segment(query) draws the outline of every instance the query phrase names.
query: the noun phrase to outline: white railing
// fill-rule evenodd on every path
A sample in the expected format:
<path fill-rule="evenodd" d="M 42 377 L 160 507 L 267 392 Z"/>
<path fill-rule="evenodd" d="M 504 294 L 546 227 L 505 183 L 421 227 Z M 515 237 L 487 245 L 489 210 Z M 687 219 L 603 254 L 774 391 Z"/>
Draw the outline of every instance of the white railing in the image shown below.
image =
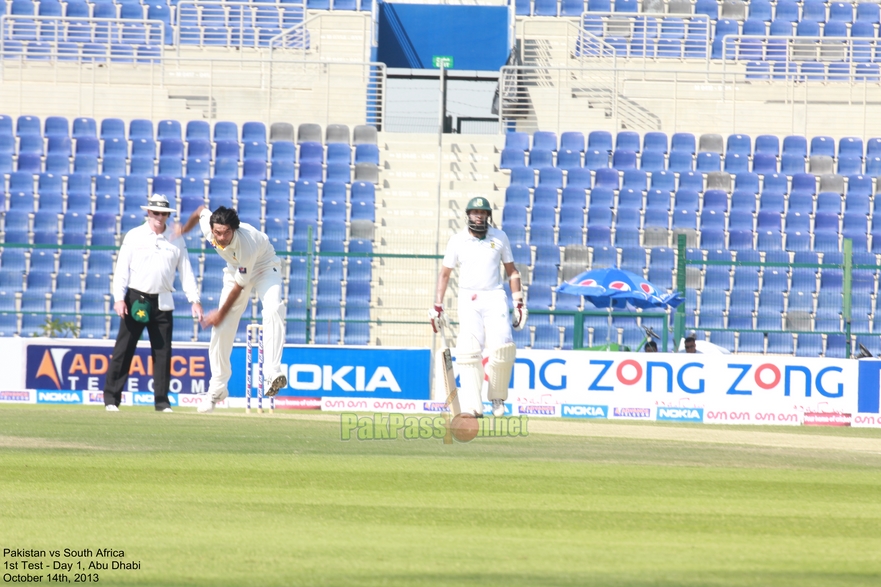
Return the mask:
<path fill-rule="evenodd" d="M 268 123 L 281 120 L 299 120 L 323 123 L 370 124 L 381 127 L 384 119 L 386 77 L 385 64 L 365 62 L 332 62 L 308 60 L 278 53 L 271 56 L 255 52 L 248 56 L 182 56 L 170 52 L 147 63 L 108 61 L 97 67 L 87 60 L 69 61 L 54 53 L 51 59 L 35 62 L 22 55 L 4 62 L 0 82 L 4 111 L 9 114 L 21 114 L 135 118 L 148 116 L 154 118 L 194 116 L 200 118 L 238 121 L 258 120 Z M 185 115 L 184 110 L 195 111 Z"/>
<path fill-rule="evenodd" d="M 703 15 L 629 13 L 609 13 L 589 12 L 577 17 L 568 18 L 538 19 L 518 17 L 518 38 L 521 49 L 521 58 L 524 65 L 547 65 L 553 67 L 572 67 L 582 62 L 586 65 L 600 59 L 607 66 L 610 59 L 616 60 L 614 66 L 651 69 L 662 63 L 674 65 L 683 61 L 702 63 L 708 69 L 712 38 L 709 18 Z"/>
<path fill-rule="evenodd" d="M 4 59 L 15 59 L 19 55 L 38 60 L 53 56 L 64 59 L 112 57 L 116 60 L 137 57 L 137 49 L 144 49 L 147 56 L 154 57 L 163 51 L 165 30 L 165 24 L 158 20 L 149 20 L 93 18 L 77 18 L 38 16 L 5 15 L 0 18 L 0 56 Z M 133 49 L 132 53 L 127 53 L 126 48 Z"/>
<path fill-rule="evenodd" d="M 551 23 L 520 17 L 518 21 L 518 31 L 517 36 L 521 62 L 527 65 L 545 64 L 551 66 L 572 65 L 571 60 L 584 56 L 594 56 L 614 59 L 616 54 L 613 48 L 598 37 L 584 31 L 578 19 L 557 18 Z"/>
<path fill-rule="evenodd" d="M 712 30 L 709 16 L 697 14 L 616 13 L 586 12 L 581 15 L 580 23 L 584 32 L 600 38 L 614 48 L 618 56 L 632 59 L 655 60 L 659 47 L 670 53 L 678 51 L 682 59 L 706 59 L 710 54 L 712 39 Z M 588 53 L 582 57 L 596 57 Z"/>
<path fill-rule="evenodd" d="M 743 64 L 738 71 L 709 71 L 702 69 L 635 69 L 605 67 L 596 62 L 587 76 L 581 67 L 559 68 L 527 66 L 507 66 L 501 72 L 500 130 L 588 130 L 603 129 L 614 131 L 624 128 L 641 131 L 651 130 L 721 132 L 753 134 L 828 134 L 831 124 L 840 135 L 869 137 L 881 135 L 881 121 L 870 107 L 881 101 L 881 87 L 877 77 L 859 76 L 856 70 L 840 73 L 841 80 L 833 83 L 804 83 L 797 75 L 758 84 Z"/>
<path fill-rule="evenodd" d="M 856 66 L 878 64 L 881 57 L 881 42 L 878 38 L 842 37 L 786 36 L 727 35 L 718 40 L 719 49 L 717 57 L 724 59 L 723 65 L 740 64 L 747 62 L 817 62 L 827 64 L 836 63 L 845 66 L 833 68 L 837 70 L 850 69 L 856 71 Z"/>
<path fill-rule="evenodd" d="M 266 44 L 272 52 L 279 49 L 290 50 L 303 50 L 305 56 L 319 60 L 346 61 L 370 61 L 374 41 L 373 34 L 374 22 L 358 12 L 336 13 L 319 12 L 313 13 L 303 22 L 284 30 L 268 39 Z M 353 16 L 344 24 L 341 18 L 348 15 Z"/>
<path fill-rule="evenodd" d="M 179 52 L 183 46 L 252 48 L 269 47 L 270 41 L 281 30 L 301 27 L 305 19 L 306 12 L 304 3 L 288 4 L 207 1 L 203 0 L 189 0 L 179 3 L 175 12 L 175 43 Z M 308 31 L 297 38 L 297 43 L 292 42 L 288 48 L 307 50 L 309 46 Z"/>

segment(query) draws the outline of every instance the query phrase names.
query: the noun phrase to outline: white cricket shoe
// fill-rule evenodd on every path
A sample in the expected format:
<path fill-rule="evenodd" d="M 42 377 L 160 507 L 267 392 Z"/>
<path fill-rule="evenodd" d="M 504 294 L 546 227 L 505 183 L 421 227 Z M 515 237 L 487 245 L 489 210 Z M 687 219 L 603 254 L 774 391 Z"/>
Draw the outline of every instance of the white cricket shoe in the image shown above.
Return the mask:
<path fill-rule="evenodd" d="M 173 411 L 171 407 L 167 407 L 160 411 L 163 413 L 172 413 Z"/>
<path fill-rule="evenodd" d="M 280 374 L 273 378 L 269 387 L 264 394 L 267 397 L 272 397 L 278 394 L 281 388 L 285 387 L 287 384 L 287 379 L 284 374 Z"/>
<path fill-rule="evenodd" d="M 214 412 L 215 404 L 222 401 L 228 397 L 228 391 L 225 389 L 216 397 L 209 393 L 203 398 L 202 402 L 197 409 L 197 412 L 202 413 L 209 413 Z"/>
<path fill-rule="evenodd" d="M 108 412 L 119 412 L 119 408 L 115 405 L 106 405 L 104 409 Z"/>
<path fill-rule="evenodd" d="M 504 400 L 498 399 L 494 399 L 492 402 L 492 413 L 494 417 L 503 417 L 505 414 L 505 405 Z"/>

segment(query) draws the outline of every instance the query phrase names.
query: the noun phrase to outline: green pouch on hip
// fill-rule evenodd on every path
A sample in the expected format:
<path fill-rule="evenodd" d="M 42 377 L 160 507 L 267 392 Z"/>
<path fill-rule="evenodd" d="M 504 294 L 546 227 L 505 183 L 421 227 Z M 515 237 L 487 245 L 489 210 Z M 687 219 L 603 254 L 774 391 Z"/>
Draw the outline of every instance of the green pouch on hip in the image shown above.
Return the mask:
<path fill-rule="evenodd" d="M 144 323 L 148 323 L 150 319 L 151 306 L 146 300 L 138 299 L 131 304 L 131 317 L 137 322 Z"/>

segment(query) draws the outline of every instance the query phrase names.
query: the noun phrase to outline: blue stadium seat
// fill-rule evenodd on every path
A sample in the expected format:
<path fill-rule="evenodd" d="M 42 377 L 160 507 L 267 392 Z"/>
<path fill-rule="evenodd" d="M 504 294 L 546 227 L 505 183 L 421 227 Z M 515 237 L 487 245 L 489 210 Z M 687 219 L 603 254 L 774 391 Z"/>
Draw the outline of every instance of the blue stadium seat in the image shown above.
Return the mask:
<path fill-rule="evenodd" d="M 616 138 L 615 150 L 626 151 L 631 151 L 637 153 L 640 151 L 640 139 L 639 134 L 633 131 L 618 131 Z"/>
<path fill-rule="evenodd" d="M 563 189 L 563 172 L 561 169 L 550 167 L 546 167 L 539 170 L 539 177 L 538 186 L 545 186 L 552 187 L 556 189 Z"/>
<path fill-rule="evenodd" d="M 585 153 L 584 166 L 586 169 L 593 170 L 604 168 L 609 166 L 610 152 L 603 150 L 595 149 L 588 147 L 588 149 Z"/>
<path fill-rule="evenodd" d="M 821 0 L 806 0 L 802 7 L 801 22 L 822 23 L 826 22 L 826 4 Z"/>
<path fill-rule="evenodd" d="M 262 122 L 250 121 L 252 122 L 245 122 L 242 126 L 242 132 L 241 141 L 257 141 L 266 143 L 267 140 L 265 124 Z"/>
<path fill-rule="evenodd" d="M 702 14 L 708 16 L 713 21 L 717 20 L 719 15 L 719 6 L 715 0 L 698 0 L 694 6 L 694 14 Z"/>
<path fill-rule="evenodd" d="M 803 174 L 805 171 L 806 164 L 804 156 L 792 153 L 784 153 L 781 158 L 781 165 L 780 169 L 783 174 L 788 175 Z"/>
<path fill-rule="evenodd" d="M 666 133 L 658 131 L 651 131 L 645 133 L 643 137 L 643 145 L 642 150 L 644 155 L 646 151 L 658 152 L 664 154 L 668 153 L 668 138 Z"/>
<path fill-rule="evenodd" d="M 622 187 L 618 196 L 618 205 L 619 209 L 624 208 L 629 208 L 633 209 L 637 212 L 642 209 L 643 192 L 645 188 L 641 190 L 627 187 Z M 583 202 L 583 192 L 575 188 L 575 193 L 570 193 L 570 198 L 579 199 Z M 563 200 L 566 201 L 566 190 L 564 190 Z M 561 217 L 563 216 L 561 210 Z"/>
<path fill-rule="evenodd" d="M 528 151 L 530 148 L 530 138 L 528 134 L 523 132 L 518 132 L 509 132 L 505 134 L 505 148 L 515 148 L 524 151 Z"/>
<path fill-rule="evenodd" d="M 668 170 L 679 173 L 685 172 L 693 170 L 693 154 L 682 151 L 675 151 L 675 150 L 670 153 L 668 164 Z"/>
<path fill-rule="evenodd" d="M 556 164 L 557 167 L 566 170 L 570 170 L 574 168 L 580 168 L 582 164 L 581 157 L 581 153 L 579 152 L 567 149 L 561 149 L 558 153 Z"/>
<path fill-rule="evenodd" d="M 165 138 L 171 138 L 182 139 L 182 131 L 180 122 L 175 120 L 163 120 L 156 124 L 156 128 L 157 132 L 156 137 L 159 141 Z M 130 129 L 130 135 L 132 134 Z"/>
<path fill-rule="evenodd" d="M 842 334 L 829 334 L 826 339 L 826 343 L 824 356 L 828 358 L 845 358 L 846 350 L 846 337 Z"/>
<path fill-rule="evenodd" d="M 732 174 L 749 171 L 749 155 L 730 152 L 725 154 L 724 163 L 724 170 Z M 700 170 L 700 157 L 698 160 Z"/>
<path fill-rule="evenodd" d="M 806 157 L 807 155 L 807 140 L 805 137 L 796 135 L 791 135 L 784 138 L 782 150 L 782 153 L 792 153 Z"/>
<path fill-rule="evenodd" d="M 618 170 L 636 169 L 636 153 L 632 151 L 626 150 L 616 149 L 613 153 L 612 167 Z"/>
<path fill-rule="evenodd" d="M 761 175 L 770 174 L 774 174 L 778 172 L 778 167 L 777 156 L 769 153 L 756 153 L 753 157 L 753 172 Z M 802 157 L 802 160 L 801 170 L 804 171 L 804 161 Z"/>
<path fill-rule="evenodd" d="M 502 151 L 501 156 L 500 169 L 511 169 L 525 166 L 525 152 L 518 149 L 513 149 L 507 148 Z"/>
<path fill-rule="evenodd" d="M 675 189 L 675 174 L 671 171 L 659 171 L 651 173 L 651 189 L 657 189 L 672 193 Z"/>
<path fill-rule="evenodd" d="M 545 150 L 556 151 L 558 147 L 556 133 L 549 131 L 536 131 L 533 135 L 533 139 L 532 150 L 540 149 L 541 150 Z"/>
<path fill-rule="evenodd" d="M 770 354 L 793 355 L 793 339 L 792 334 L 781 332 L 768 332 L 768 341 L 767 353 Z"/>
<path fill-rule="evenodd" d="M 568 131 L 562 133 L 560 137 L 560 149 L 566 149 L 582 153 L 585 151 L 585 138 L 582 132 L 576 131 Z M 583 4 L 579 0 L 579 5 Z"/>
<path fill-rule="evenodd" d="M 640 158 L 640 169 L 649 172 L 655 172 L 664 170 L 666 166 L 666 158 L 664 153 L 659 151 L 644 151 Z"/>
<path fill-rule="evenodd" d="M 775 173 L 773 174 L 767 174 L 763 176 L 762 185 L 764 190 L 775 191 L 782 193 L 788 193 L 789 189 L 789 182 L 788 177 L 784 174 Z"/>
<path fill-rule="evenodd" d="M 536 169 L 539 169 L 553 166 L 553 152 L 548 149 L 533 148 L 529 153 L 528 162 L 529 167 Z"/>
<path fill-rule="evenodd" d="M 780 151 L 780 145 L 778 137 L 771 135 L 760 135 L 756 137 L 754 155 L 759 154 L 778 156 Z"/>
<path fill-rule="evenodd" d="M 822 350 L 823 340 L 821 334 L 813 333 L 800 333 L 798 336 L 796 346 L 795 356 L 800 357 L 817 357 L 822 356 Z"/>

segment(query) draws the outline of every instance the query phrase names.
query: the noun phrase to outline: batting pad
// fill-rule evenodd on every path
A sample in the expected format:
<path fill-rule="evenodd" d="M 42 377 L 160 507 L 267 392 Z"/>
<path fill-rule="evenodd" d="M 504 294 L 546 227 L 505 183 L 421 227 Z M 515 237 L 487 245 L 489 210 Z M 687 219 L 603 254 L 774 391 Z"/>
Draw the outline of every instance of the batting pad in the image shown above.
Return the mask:
<path fill-rule="evenodd" d="M 488 398 L 490 401 L 496 399 L 507 400 L 508 394 L 508 389 L 516 354 L 516 347 L 514 343 L 508 343 L 500 347 L 491 350 L 489 355 L 487 364 L 488 386 Z"/>
<path fill-rule="evenodd" d="M 458 367 L 460 383 L 458 397 L 461 413 L 472 414 L 483 414 L 483 406 L 480 393 L 484 377 L 484 371 L 481 354 L 479 352 L 457 353 L 456 363 Z"/>

